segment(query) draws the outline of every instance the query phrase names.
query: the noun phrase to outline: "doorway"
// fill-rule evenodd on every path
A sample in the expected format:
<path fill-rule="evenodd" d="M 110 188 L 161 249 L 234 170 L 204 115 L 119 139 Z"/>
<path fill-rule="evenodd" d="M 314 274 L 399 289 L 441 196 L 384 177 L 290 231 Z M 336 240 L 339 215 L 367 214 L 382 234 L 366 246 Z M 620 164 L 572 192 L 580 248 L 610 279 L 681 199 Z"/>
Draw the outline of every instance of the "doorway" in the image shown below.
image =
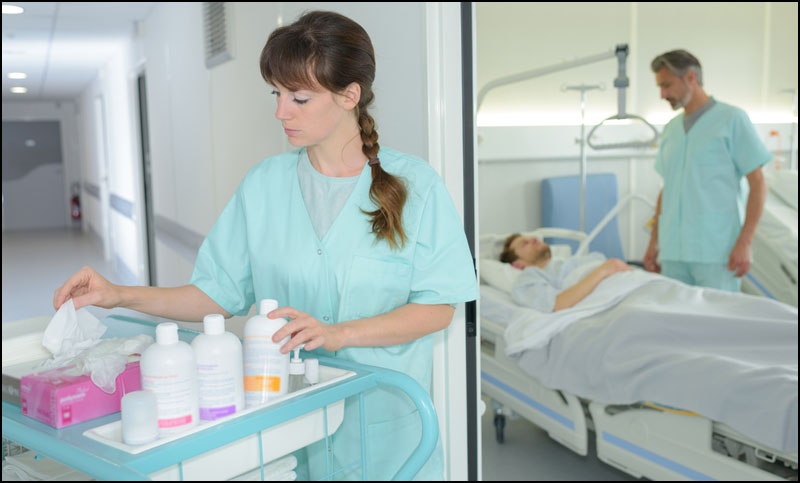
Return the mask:
<path fill-rule="evenodd" d="M 2 121 L 2 185 L 3 231 L 32 230 L 67 227 L 68 215 L 64 183 L 60 128 L 60 121 Z"/>
<path fill-rule="evenodd" d="M 143 226 L 145 235 L 145 258 L 147 262 L 147 283 L 151 286 L 156 286 L 156 273 L 155 240 L 153 214 L 151 168 L 150 145 L 148 126 L 146 83 L 145 73 L 141 72 L 137 77 L 139 133 L 142 173 L 144 210 Z"/>

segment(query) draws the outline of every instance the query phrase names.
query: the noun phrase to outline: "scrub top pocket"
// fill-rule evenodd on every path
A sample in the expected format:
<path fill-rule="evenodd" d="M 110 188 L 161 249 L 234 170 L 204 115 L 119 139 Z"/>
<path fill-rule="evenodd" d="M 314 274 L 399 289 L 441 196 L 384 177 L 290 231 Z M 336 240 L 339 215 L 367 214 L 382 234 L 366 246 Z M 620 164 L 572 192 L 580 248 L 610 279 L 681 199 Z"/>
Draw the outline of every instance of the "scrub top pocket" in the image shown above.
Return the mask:
<path fill-rule="evenodd" d="M 389 261 L 355 255 L 353 259 L 343 295 L 339 321 L 345 321 L 354 319 L 374 316 L 388 312 L 408 303 L 411 280 L 411 266 L 403 261 Z"/>

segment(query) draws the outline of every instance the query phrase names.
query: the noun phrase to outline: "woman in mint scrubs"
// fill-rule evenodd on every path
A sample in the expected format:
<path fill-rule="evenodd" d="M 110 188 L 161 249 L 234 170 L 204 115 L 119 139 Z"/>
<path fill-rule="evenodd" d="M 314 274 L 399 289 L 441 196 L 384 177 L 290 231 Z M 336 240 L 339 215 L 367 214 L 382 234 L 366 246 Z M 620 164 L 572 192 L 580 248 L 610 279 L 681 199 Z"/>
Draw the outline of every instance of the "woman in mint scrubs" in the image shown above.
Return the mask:
<path fill-rule="evenodd" d="M 424 160 L 379 145 L 373 118 L 369 114 L 376 60 L 369 37 L 360 25 L 343 16 L 328 12 L 308 12 L 293 24 L 274 30 L 261 53 L 261 71 L 277 100 L 276 114 L 295 150 L 265 160 L 251 168 L 199 249 L 190 285 L 175 288 L 123 287 L 110 284 L 87 266 L 56 291 L 54 307 L 73 297 L 76 309 L 89 304 L 107 307 L 123 306 L 168 318 L 200 321 L 205 314 L 246 315 L 258 299 L 276 298 L 282 306 L 269 315 L 291 320 L 273 339 L 292 338 L 282 349 L 285 353 L 299 345 L 323 355 L 393 369 L 411 376 L 429 392 L 431 385 L 433 334 L 449 326 L 456 304 L 478 298 L 474 267 L 459 216 L 440 177 Z M 410 399 L 397 391 L 377 388 L 365 393 L 368 479 L 390 479 L 415 448 L 421 435 L 419 417 Z M 361 458 L 361 432 L 357 399 L 347 401 L 344 424 L 331 438 L 335 471 Z M 443 457 L 440 443 L 416 479 L 443 479 Z M 324 444 L 308 447 L 310 477 L 324 477 Z M 362 476 L 360 466 L 336 475 L 336 479 Z"/>

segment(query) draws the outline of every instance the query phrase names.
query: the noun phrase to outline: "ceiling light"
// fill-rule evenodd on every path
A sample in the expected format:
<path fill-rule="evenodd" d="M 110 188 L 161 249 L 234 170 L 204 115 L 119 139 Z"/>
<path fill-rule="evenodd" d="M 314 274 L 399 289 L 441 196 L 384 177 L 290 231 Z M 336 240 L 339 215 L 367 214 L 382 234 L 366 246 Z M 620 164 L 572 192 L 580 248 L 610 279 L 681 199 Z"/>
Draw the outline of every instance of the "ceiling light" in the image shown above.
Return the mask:
<path fill-rule="evenodd" d="M 5 14 L 20 14 L 24 12 L 23 8 L 15 5 L 5 4 L 5 2 L 2 6 L 2 13 Z"/>
<path fill-rule="evenodd" d="M 10 89 L 12 93 L 22 94 L 27 93 L 27 88 L 25 87 L 11 87 L 11 89 Z"/>
<path fill-rule="evenodd" d="M 7 77 L 10 79 L 25 79 L 27 78 L 27 74 L 19 72 L 12 72 L 14 73 L 9 73 Z"/>

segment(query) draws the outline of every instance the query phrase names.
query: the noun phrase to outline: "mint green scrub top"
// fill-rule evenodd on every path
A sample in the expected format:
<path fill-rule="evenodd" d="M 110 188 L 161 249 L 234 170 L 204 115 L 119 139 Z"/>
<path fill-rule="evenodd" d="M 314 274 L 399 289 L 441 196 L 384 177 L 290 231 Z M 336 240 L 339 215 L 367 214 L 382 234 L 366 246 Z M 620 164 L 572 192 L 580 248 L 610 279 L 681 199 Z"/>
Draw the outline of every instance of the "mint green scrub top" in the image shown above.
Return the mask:
<path fill-rule="evenodd" d="M 317 237 L 305 205 L 298 180 L 298 161 L 304 153 L 302 148 L 264 160 L 250 170 L 202 244 L 197 257 L 191 281 L 230 314 L 245 316 L 257 299 L 276 299 L 281 307 L 290 306 L 328 324 L 384 314 L 406 304 L 453 304 L 477 299 L 478 293 L 474 266 L 461 221 L 450 196 L 438 174 L 421 159 L 382 147 L 379 154 L 382 169 L 403 179 L 409 192 L 403 211 L 403 224 L 407 238 L 404 248 L 393 251 L 385 241 L 377 241 L 365 212 L 377 209 L 369 197 L 372 169 L 366 163 L 350 196 L 322 240 Z M 417 446 L 422 431 L 415 406 L 403 393 L 378 387 L 365 392 L 368 479 L 390 479 Z M 380 347 L 348 347 L 333 353 L 320 348 L 314 351 L 318 354 L 391 369 L 410 375 L 428 392 L 431 387 L 433 338 L 432 334 L 405 344 Z M 361 459 L 361 434 L 358 397 L 347 400 L 343 425 L 331 438 L 335 470 Z M 443 459 L 440 445 L 418 475 L 417 479 L 442 479 Z M 325 476 L 324 444 L 309 446 L 309 467 L 312 478 Z M 351 471 L 338 474 L 336 478 L 362 477 L 360 464 Z"/>
<path fill-rule="evenodd" d="M 770 160 L 771 156 L 757 134 L 747 115 L 742 109 L 717 101 L 715 105 L 700 117 L 687 133 L 684 129 L 683 113 L 675 117 L 665 126 L 654 169 L 664 178 L 661 211 L 658 223 L 659 256 L 661 260 L 695 263 L 726 263 L 738 237 L 744 220 L 748 183 L 742 178 Z"/>

